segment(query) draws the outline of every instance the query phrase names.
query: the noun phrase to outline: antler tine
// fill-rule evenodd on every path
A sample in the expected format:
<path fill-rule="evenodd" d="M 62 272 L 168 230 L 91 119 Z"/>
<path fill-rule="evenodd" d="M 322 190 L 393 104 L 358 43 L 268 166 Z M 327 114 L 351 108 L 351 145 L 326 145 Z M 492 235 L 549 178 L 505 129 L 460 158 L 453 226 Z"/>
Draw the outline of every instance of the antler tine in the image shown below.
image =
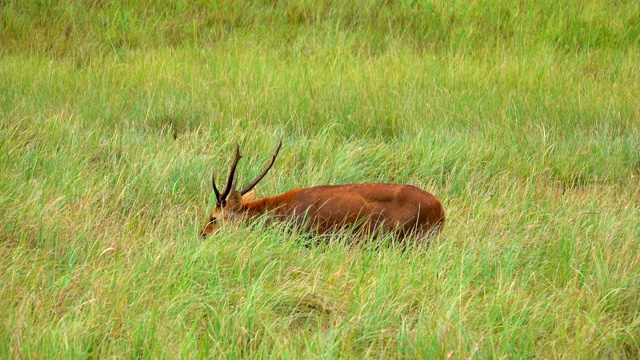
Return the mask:
<path fill-rule="evenodd" d="M 239 161 L 242 157 L 239 150 L 239 146 L 240 145 L 236 144 L 236 152 L 235 159 L 231 167 L 230 173 L 227 181 L 225 189 L 222 194 L 223 203 L 225 202 L 228 195 L 232 189 L 233 186 L 232 186 L 234 178 L 236 167 Z"/>
<path fill-rule="evenodd" d="M 215 181 L 215 169 L 212 174 L 212 186 L 216 197 L 217 205 L 222 206 L 224 205 L 224 199 L 221 198 L 221 195 L 218 190 Z"/>
<path fill-rule="evenodd" d="M 282 138 L 281 138 L 278 146 L 275 151 L 275 152 L 272 157 L 271 161 L 265 170 L 253 181 L 246 187 L 239 192 L 243 195 L 245 194 L 254 188 L 262 179 L 268 172 L 274 163 L 282 145 Z"/>

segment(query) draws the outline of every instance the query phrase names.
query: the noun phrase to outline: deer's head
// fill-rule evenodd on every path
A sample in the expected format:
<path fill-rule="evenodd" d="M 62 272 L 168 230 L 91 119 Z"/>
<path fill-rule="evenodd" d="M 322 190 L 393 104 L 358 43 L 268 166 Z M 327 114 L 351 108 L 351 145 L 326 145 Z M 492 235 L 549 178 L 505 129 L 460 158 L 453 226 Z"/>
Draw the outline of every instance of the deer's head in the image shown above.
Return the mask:
<path fill-rule="evenodd" d="M 236 190 L 236 182 L 234 178 L 237 165 L 242 156 L 239 150 L 239 145 L 236 146 L 236 153 L 226 184 L 224 191 L 220 193 L 216 185 L 215 178 L 215 170 L 212 176 L 212 185 L 214 193 L 216 197 L 216 206 L 209 216 L 201 232 L 202 238 L 205 238 L 218 229 L 221 223 L 232 218 L 242 214 L 243 204 L 254 200 L 255 196 L 255 192 L 254 188 L 268 172 L 274 163 L 282 145 L 282 140 L 281 140 L 275 151 L 269 164 L 257 178 L 240 191 Z"/>

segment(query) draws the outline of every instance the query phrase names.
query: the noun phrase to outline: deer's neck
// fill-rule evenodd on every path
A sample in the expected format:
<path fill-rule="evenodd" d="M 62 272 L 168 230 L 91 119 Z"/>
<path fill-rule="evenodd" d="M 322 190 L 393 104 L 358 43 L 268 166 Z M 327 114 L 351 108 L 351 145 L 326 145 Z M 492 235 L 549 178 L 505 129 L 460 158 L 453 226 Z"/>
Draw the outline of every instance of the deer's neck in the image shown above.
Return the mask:
<path fill-rule="evenodd" d="M 286 193 L 271 197 L 264 198 L 244 203 L 242 207 L 245 213 L 250 217 L 257 216 L 273 211 L 276 216 L 288 214 L 292 209 L 296 203 L 296 195 L 299 191 L 294 190 Z"/>
<path fill-rule="evenodd" d="M 272 203 L 271 198 L 263 198 L 255 201 L 247 202 L 242 205 L 243 210 L 248 216 L 253 217 L 262 215 L 274 207 Z"/>

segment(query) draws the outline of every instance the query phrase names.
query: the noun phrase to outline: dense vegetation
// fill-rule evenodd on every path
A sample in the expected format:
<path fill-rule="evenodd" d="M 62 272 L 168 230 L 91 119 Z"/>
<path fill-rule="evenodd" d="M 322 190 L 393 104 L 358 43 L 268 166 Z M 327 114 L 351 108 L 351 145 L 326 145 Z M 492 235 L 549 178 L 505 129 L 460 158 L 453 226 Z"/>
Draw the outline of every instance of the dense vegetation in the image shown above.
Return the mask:
<path fill-rule="evenodd" d="M 495 0 L 457 1 L 219 1 L 5 1 L 0 7 L 0 358 L 244 357 L 545 358 L 636 358 L 640 357 L 640 27 L 639 1 L 568 0 L 536 3 Z M 225 173 L 237 141 L 246 155 L 237 169 L 242 183 L 261 172 L 280 136 L 285 144 L 277 163 L 258 188 L 259 197 L 273 195 L 292 188 L 331 183 L 370 182 L 410 183 L 428 190 L 444 201 L 448 221 L 442 235 L 404 250 L 385 239 L 355 244 L 347 233 L 310 247 L 306 236 L 274 225 L 230 226 L 204 242 L 196 234 L 212 204 L 210 170 Z"/>

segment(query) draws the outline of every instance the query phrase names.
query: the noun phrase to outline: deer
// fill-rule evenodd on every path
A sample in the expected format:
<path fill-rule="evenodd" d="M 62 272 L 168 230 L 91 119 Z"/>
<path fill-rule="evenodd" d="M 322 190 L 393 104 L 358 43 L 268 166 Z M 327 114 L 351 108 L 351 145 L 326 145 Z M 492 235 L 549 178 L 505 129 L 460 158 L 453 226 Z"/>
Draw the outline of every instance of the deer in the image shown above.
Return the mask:
<path fill-rule="evenodd" d="M 336 185 L 324 185 L 291 190 L 276 196 L 255 199 L 255 187 L 265 176 L 274 164 L 282 145 L 281 139 L 268 165 L 254 180 L 241 190 L 236 190 L 235 172 L 239 161 L 243 156 L 240 152 L 240 147 L 236 143 L 236 152 L 224 190 L 220 193 L 216 185 L 214 169 L 211 182 L 216 199 L 216 207 L 210 214 L 200 234 L 203 239 L 216 232 L 222 222 L 242 220 L 247 221 L 265 216 L 270 220 L 278 220 L 300 226 L 312 234 L 323 235 L 346 229 L 351 229 L 362 234 L 391 233 L 401 239 L 413 235 L 420 238 L 440 233 L 445 223 L 445 215 L 442 203 L 430 193 L 411 185 L 402 185 L 383 183 L 367 183 Z"/>

